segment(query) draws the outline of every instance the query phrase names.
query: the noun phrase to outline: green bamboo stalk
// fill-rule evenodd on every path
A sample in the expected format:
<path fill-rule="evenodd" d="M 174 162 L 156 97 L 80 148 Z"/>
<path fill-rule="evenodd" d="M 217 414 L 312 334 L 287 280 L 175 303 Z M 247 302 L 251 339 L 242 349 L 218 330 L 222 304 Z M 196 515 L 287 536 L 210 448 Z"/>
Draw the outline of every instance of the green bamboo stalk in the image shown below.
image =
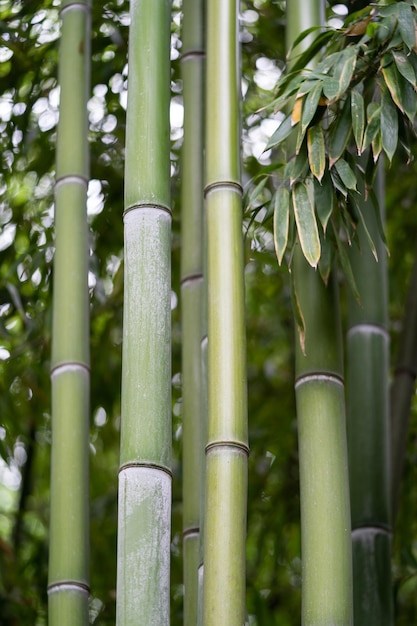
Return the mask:
<path fill-rule="evenodd" d="M 317 271 L 310 267 L 304 258 L 299 245 L 296 246 L 292 269 L 295 297 L 305 325 L 296 345 L 296 398 L 299 442 L 302 547 L 302 626 L 349 626 L 353 625 L 352 596 L 352 569 L 350 535 L 350 516 L 343 374 L 341 332 L 337 284 L 332 276 L 326 288 Z M 287 3 L 287 23 L 288 49 L 302 30 L 323 23 L 324 4 L 319 0 L 307 4 L 301 1 Z"/>
<path fill-rule="evenodd" d="M 347 360 L 347 407 L 349 463 L 351 499 L 354 590 L 354 618 L 356 626 L 391 626 L 393 622 L 391 571 L 391 509 L 390 494 L 391 482 L 388 384 L 389 364 L 389 344 L 387 302 L 386 252 L 380 237 L 376 220 L 376 210 L 370 198 L 365 201 L 363 188 L 360 203 L 367 227 L 377 246 L 378 262 L 373 257 L 362 226 L 358 228 L 360 247 L 352 247 L 350 258 L 361 299 L 360 305 L 350 293 L 348 311 Z"/>
<path fill-rule="evenodd" d="M 409 427 L 409 420 L 412 398 L 415 391 L 415 382 L 417 374 L 417 256 L 416 258 L 410 279 L 406 301 L 404 318 L 399 347 L 398 355 L 391 390 L 390 408 L 392 439 L 392 485 L 391 490 L 393 517 L 394 521 L 398 512 L 400 497 L 400 488 L 405 456 L 407 438 Z"/>
<path fill-rule="evenodd" d="M 247 418 L 242 227 L 242 192 L 240 182 L 239 72 L 237 27 L 238 23 L 238 3 L 234 0 L 209 0 L 207 4 L 206 155 L 206 195 L 208 263 L 208 439 L 206 450 L 206 499 L 204 527 L 204 572 L 203 613 L 205 626 L 224 624 L 240 626 L 245 623 L 245 556 L 248 446 L 247 439 Z"/>
<path fill-rule="evenodd" d="M 139 0 L 130 4 L 131 22 L 130 30 L 125 179 L 125 275 L 122 380 L 122 411 L 119 486 L 119 511 L 117 589 L 117 626 L 169 624 L 170 515 L 171 507 L 171 409 L 170 286 L 170 173 L 169 114 L 170 90 L 170 0 Z"/>
<path fill-rule="evenodd" d="M 88 609 L 89 589 L 89 515 L 88 511 L 89 453 L 89 348 L 88 237 L 86 199 L 89 172 L 87 103 L 89 88 L 90 6 L 87 0 L 74 2 L 70 0 L 61 2 L 61 37 L 59 59 L 60 111 L 57 139 L 55 201 L 55 245 L 53 297 L 53 335 L 51 365 L 52 411 L 50 548 L 48 583 L 49 625 L 54 626 L 87 625 L 89 621 Z"/>
<path fill-rule="evenodd" d="M 203 204 L 204 88 L 204 1 L 183 0 L 183 52 L 181 61 L 183 78 L 184 134 L 182 164 L 182 236 L 181 259 L 182 323 L 183 342 L 182 361 L 183 451 L 183 553 L 184 575 L 184 625 L 195 626 L 198 620 L 198 571 L 200 563 L 200 518 L 202 487 L 203 435 L 203 391 L 201 342 L 204 333 L 203 322 L 203 301 L 204 295 L 203 270 Z"/>

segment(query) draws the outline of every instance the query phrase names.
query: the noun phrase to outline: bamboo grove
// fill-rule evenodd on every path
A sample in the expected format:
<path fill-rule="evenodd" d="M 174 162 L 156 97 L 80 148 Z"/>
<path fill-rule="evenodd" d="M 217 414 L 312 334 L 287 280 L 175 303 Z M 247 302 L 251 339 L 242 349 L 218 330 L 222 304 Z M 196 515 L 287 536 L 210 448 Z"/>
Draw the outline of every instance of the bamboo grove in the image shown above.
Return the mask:
<path fill-rule="evenodd" d="M 26 66 L 12 31 L 33 33 L 48 15 L 51 36 L 39 44 L 47 63 L 6 93 L 24 99 L 37 81 L 21 149 L 17 125 L 10 134 L 15 153 L 28 151 L 14 166 L 6 148 L 4 160 L 13 176 L 43 160 L 32 130 L 46 92 L 59 93 L 55 124 L 44 132 L 53 159 L 38 180 L 53 180 L 53 219 L 37 189 L 10 213 L 51 238 L 26 257 L 43 260 L 39 274 L 51 275 L 52 288 L 42 280 L 37 315 L 24 313 L 27 291 L 15 287 L 10 276 L 29 274 L 15 236 L 13 264 L 0 232 L 0 294 L 9 294 L 0 308 L 0 371 L 7 384 L 7 352 L 22 354 L 22 372 L 8 383 L 10 395 L 29 411 L 34 395 L 41 420 L 49 418 L 40 398 L 50 396 L 50 425 L 32 425 L 31 446 L 44 440 L 49 473 L 46 508 L 48 559 L 44 610 L 20 593 L 13 563 L 30 558 L 29 537 L 41 537 L 40 526 L 19 510 L 39 504 L 35 488 L 36 463 L 24 437 L 16 435 L 15 452 L 23 446 L 28 460 L 19 466 L 22 478 L 11 551 L 0 509 L 0 612 L 5 624 L 26 623 L 55 626 L 115 623 L 119 626 L 216 625 L 403 626 L 414 612 L 417 559 L 411 483 L 415 435 L 417 352 L 416 262 L 407 242 L 408 294 L 403 287 L 401 237 L 412 239 L 417 220 L 404 228 L 392 172 L 412 180 L 417 106 L 417 4 L 416 0 L 364 2 L 237 0 L 110 0 L 102 5 L 91 0 L 36 1 L 32 23 L 25 27 L 25 11 L 7 0 L 0 7 L 4 46 L 0 46 L 0 76 Z M 50 393 L 36 392 L 45 386 L 38 361 L 48 363 Z M 0 452 L 2 460 L 11 423 L 0 427 Z M 181 110 L 180 134 L 172 133 L 172 114 Z M 24 329 L 19 336 L 8 318 L 14 310 Z M 94 582 L 103 579 L 107 598 L 101 602 Z M 11 115 L 12 123 L 24 109 L 16 104 Z M 13 331 L 24 347 L 12 347 Z M 57 79 L 44 79 L 57 65 Z M 1 222 L 8 225 L 7 200 Z M 30 385 L 26 400 L 19 389 Z M 7 414 L 7 397 L 0 407 Z"/>

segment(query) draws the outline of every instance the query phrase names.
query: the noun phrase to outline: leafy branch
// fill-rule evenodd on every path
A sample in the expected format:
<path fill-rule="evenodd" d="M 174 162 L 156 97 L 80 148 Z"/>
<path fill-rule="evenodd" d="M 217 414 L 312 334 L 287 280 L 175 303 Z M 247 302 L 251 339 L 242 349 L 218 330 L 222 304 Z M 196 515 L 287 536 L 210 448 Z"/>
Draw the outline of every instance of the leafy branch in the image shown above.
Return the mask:
<path fill-rule="evenodd" d="M 336 253 L 349 278 L 351 271 L 343 241 L 352 243 L 359 223 L 363 224 L 371 248 L 376 258 L 375 246 L 367 230 L 359 201 L 360 195 L 372 195 L 379 157 L 384 153 L 390 163 L 399 145 L 411 159 L 410 145 L 417 108 L 417 67 L 416 20 L 417 0 L 409 1 L 394 1 L 387 5 L 374 4 L 348 17 L 342 29 L 308 29 L 294 43 L 294 49 L 307 37 L 313 37 L 312 44 L 293 62 L 292 70 L 281 78 L 277 86 L 278 95 L 272 104 L 276 111 L 284 109 L 289 112 L 265 146 L 279 156 L 274 169 L 281 173 L 272 198 L 269 214 L 273 212 L 275 250 L 280 264 L 287 250 L 292 250 L 297 236 L 307 261 L 318 269 L 326 282 Z M 259 194 L 264 187 L 258 184 Z"/>

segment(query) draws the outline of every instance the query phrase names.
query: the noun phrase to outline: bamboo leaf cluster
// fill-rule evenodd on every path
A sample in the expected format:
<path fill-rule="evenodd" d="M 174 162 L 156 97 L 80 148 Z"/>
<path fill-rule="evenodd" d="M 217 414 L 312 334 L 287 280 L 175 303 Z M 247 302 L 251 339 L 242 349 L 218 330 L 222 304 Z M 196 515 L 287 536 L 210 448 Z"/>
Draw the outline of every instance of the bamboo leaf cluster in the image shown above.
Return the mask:
<path fill-rule="evenodd" d="M 355 239 L 358 226 L 363 227 L 372 252 L 376 256 L 375 245 L 367 230 L 359 199 L 359 179 L 364 181 L 366 195 L 374 196 L 373 189 L 379 158 L 384 154 L 390 163 L 400 147 L 410 160 L 410 138 L 414 133 L 413 124 L 417 110 L 416 2 L 392 2 L 386 5 L 374 4 L 349 16 L 340 30 L 316 27 L 307 29 L 295 40 L 291 54 L 294 61 L 290 71 L 281 78 L 277 85 L 278 97 L 271 103 L 276 111 L 286 110 L 286 115 L 267 143 L 266 149 L 272 149 L 275 160 L 273 168 L 278 174 L 278 181 L 267 216 L 274 212 L 274 238 L 277 257 L 280 265 L 287 250 L 292 250 L 297 234 L 305 257 L 311 266 L 318 267 L 323 279 L 327 282 L 333 259 L 336 254 L 356 293 L 344 245 L 338 245 L 339 235 L 349 244 Z M 304 44 L 307 37 L 314 39 L 302 53 L 297 54 L 298 48 Z M 255 191 L 261 192 L 260 183 Z"/>

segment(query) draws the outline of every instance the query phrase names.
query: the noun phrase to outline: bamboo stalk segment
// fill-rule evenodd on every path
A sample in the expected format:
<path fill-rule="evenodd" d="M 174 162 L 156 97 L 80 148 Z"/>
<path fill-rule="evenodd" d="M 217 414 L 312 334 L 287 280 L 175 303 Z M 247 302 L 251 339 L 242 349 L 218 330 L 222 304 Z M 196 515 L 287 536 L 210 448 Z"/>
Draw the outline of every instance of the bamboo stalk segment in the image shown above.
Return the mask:
<path fill-rule="evenodd" d="M 242 218 L 240 175 L 239 73 L 237 28 L 238 22 L 238 3 L 234 0 L 208 0 L 207 7 L 206 153 L 206 185 L 208 300 L 208 435 L 206 451 L 206 492 L 205 501 L 203 622 L 206 626 L 222 624 L 241 626 L 246 620 L 245 597 L 245 557 L 247 478 L 247 409 L 246 390 Z"/>
<path fill-rule="evenodd" d="M 201 517 L 203 486 L 204 435 L 205 431 L 204 420 L 205 413 L 203 388 L 205 384 L 202 369 L 202 338 L 206 334 L 205 309 L 205 287 L 203 275 L 204 233 L 203 191 L 204 163 L 204 75 L 205 61 L 204 38 L 204 0 L 183 0 L 183 43 L 181 63 L 183 82 L 184 124 L 184 137 L 182 150 L 181 229 L 182 242 L 181 253 L 182 337 L 182 406 L 183 428 L 183 552 L 184 574 L 184 626 L 195 626 L 198 621 L 198 570 L 202 556 Z"/>
<path fill-rule="evenodd" d="M 361 300 L 360 305 L 350 294 L 348 310 L 347 359 L 347 404 L 349 463 L 352 518 L 352 531 L 354 584 L 354 617 L 356 626 L 393 626 L 393 616 L 391 572 L 391 481 L 389 403 L 389 347 L 387 299 L 386 252 L 379 234 L 376 218 L 376 209 L 370 199 L 366 200 L 362 189 L 362 212 L 378 252 L 378 263 L 373 257 L 362 226 L 358 228 L 360 246 L 350 251 L 350 258 Z"/>
<path fill-rule="evenodd" d="M 57 138 L 55 204 L 55 246 L 53 296 L 53 332 L 51 366 L 52 412 L 50 553 L 49 562 L 48 585 L 49 625 L 54 626 L 86 626 L 89 622 L 88 608 L 89 590 L 89 384 L 89 322 L 88 261 L 89 254 L 86 206 L 87 183 L 89 178 L 87 103 L 89 87 L 89 2 L 62 2 L 60 15 L 62 23 L 59 60 L 60 110 Z"/>
<path fill-rule="evenodd" d="M 169 114 L 170 96 L 170 2 L 166 0 L 139 0 L 130 5 L 131 22 L 130 29 L 126 148 L 124 233 L 125 239 L 125 278 L 123 336 L 121 437 L 119 484 L 117 600 L 117 626 L 169 624 L 171 475 L 171 353 L 170 174 Z"/>

